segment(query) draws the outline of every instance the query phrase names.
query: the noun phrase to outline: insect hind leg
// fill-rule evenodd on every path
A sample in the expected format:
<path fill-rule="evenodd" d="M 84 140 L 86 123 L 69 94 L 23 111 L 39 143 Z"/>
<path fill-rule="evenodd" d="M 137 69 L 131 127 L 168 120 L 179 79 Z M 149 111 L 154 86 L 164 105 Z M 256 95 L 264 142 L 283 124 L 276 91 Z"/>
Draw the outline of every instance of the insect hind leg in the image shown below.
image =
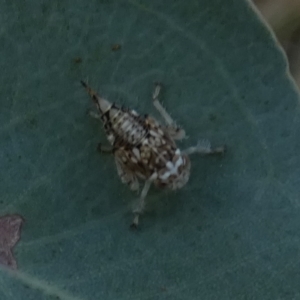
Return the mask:
<path fill-rule="evenodd" d="M 156 82 L 155 84 L 154 91 L 152 96 L 153 104 L 164 120 L 166 124 L 166 129 L 169 134 L 173 139 L 180 140 L 184 138 L 185 136 L 185 131 L 177 125 L 160 102 L 158 98 L 162 87 L 161 83 Z"/>
<path fill-rule="evenodd" d="M 132 191 L 138 191 L 139 189 L 139 183 L 137 178 L 131 171 L 126 168 L 122 162 L 117 159 L 115 159 L 115 161 L 117 169 L 118 174 L 122 182 L 122 183 L 127 184 Z"/>
<path fill-rule="evenodd" d="M 144 212 L 145 204 L 145 200 L 149 190 L 151 186 L 152 181 L 153 180 L 149 179 L 146 181 L 140 196 L 132 211 L 134 215 L 133 221 L 130 227 L 134 229 L 135 229 L 138 227 L 139 223 L 139 219 L 140 215 Z"/>

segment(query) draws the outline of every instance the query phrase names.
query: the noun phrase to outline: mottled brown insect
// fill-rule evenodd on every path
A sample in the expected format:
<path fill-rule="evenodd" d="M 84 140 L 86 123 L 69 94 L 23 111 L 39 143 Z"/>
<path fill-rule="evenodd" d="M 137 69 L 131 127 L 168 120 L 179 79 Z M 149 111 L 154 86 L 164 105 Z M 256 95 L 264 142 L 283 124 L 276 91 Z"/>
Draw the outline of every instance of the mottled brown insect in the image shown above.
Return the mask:
<path fill-rule="evenodd" d="M 114 154 L 118 174 L 123 182 L 129 186 L 131 190 L 138 191 L 141 180 L 145 182 L 139 198 L 133 209 L 134 216 L 132 227 L 137 227 L 139 222 L 139 217 L 143 212 L 145 205 L 145 198 L 152 183 L 161 188 L 167 188 L 174 190 L 182 188 L 189 180 L 191 164 L 188 155 L 194 153 L 207 154 L 224 153 L 225 149 L 224 146 L 212 149 L 210 143 L 206 140 L 199 143 L 195 146 L 182 151 L 176 145 L 175 140 L 179 140 L 185 137 L 185 133 L 183 129 L 179 128 L 159 102 L 158 98 L 161 88 L 161 84 L 156 83 L 153 95 L 153 103 L 156 108 L 164 120 L 167 125 L 162 125 L 152 117 L 147 115 L 139 115 L 136 111 L 120 107 L 102 98 L 83 81 L 81 83 L 86 89 L 96 106 L 99 114 L 91 112 L 90 114 L 94 117 L 102 120 L 107 137 L 111 147 L 109 148 L 100 146 L 99 150 L 103 152 L 110 152 Z"/>

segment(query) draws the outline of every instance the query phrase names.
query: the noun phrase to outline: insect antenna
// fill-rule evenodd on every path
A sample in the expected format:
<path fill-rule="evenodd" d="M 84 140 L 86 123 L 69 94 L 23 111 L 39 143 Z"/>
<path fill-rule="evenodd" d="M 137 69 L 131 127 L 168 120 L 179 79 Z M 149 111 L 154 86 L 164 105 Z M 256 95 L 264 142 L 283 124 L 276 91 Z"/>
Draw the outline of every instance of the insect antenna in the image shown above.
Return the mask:
<path fill-rule="evenodd" d="M 81 83 L 86 90 L 88 94 L 89 94 L 93 101 L 96 105 L 101 114 L 105 114 L 112 106 L 112 104 L 108 101 L 98 95 L 87 83 L 82 80 L 81 79 Z"/>

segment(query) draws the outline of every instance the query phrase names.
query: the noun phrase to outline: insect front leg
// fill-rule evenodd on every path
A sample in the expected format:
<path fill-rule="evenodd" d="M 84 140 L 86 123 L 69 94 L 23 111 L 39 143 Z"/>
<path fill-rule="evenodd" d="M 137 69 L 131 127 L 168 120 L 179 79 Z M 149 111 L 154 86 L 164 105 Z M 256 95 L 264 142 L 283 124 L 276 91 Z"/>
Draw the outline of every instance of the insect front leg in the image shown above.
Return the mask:
<path fill-rule="evenodd" d="M 102 143 L 99 143 L 97 147 L 97 150 L 101 153 L 108 153 L 112 154 L 114 151 L 114 147 L 110 146 L 103 146 Z M 93 118 L 99 120 L 101 120 L 101 118 L 100 114 L 90 109 L 87 112 L 88 115 Z"/>
<path fill-rule="evenodd" d="M 114 147 L 112 146 L 103 146 L 102 143 L 99 143 L 97 147 L 97 150 L 101 153 L 113 154 L 114 152 Z"/>
<path fill-rule="evenodd" d="M 101 120 L 101 118 L 100 114 L 91 109 L 88 109 L 87 112 L 88 115 L 93 118 L 99 120 Z"/>
<path fill-rule="evenodd" d="M 193 146 L 183 150 L 183 154 L 184 153 L 188 155 L 196 153 L 204 155 L 223 154 L 224 154 L 226 150 L 226 146 L 224 145 L 214 148 L 211 147 L 211 145 L 210 141 L 206 140 L 200 140 L 197 144 L 196 146 Z"/>
<path fill-rule="evenodd" d="M 178 127 L 174 121 L 161 104 L 158 98 L 162 87 L 161 83 L 155 83 L 155 86 L 154 91 L 152 96 L 153 104 L 160 114 L 164 120 L 166 124 L 167 124 L 166 129 L 172 138 L 176 140 L 180 140 L 184 138 L 185 136 L 185 131 L 179 127 Z"/>

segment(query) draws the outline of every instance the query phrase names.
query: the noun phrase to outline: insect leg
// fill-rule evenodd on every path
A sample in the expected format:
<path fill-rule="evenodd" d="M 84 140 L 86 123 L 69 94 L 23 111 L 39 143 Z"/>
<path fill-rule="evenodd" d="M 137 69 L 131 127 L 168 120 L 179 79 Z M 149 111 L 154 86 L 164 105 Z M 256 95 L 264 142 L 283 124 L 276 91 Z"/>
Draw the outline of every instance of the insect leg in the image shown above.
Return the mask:
<path fill-rule="evenodd" d="M 97 147 L 97 150 L 101 153 L 108 153 L 113 154 L 114 150 L 114 147 L 110 146 L 103 146 L 102 143 L 99 143 Z"/>
<path fill-rule="evenodd" d="M 152 181 L 151 177 L 150 179 L 146 180 L 146 181 L 140 196 L 136 205 L 132 212 L 133 212 L 134 216 L 133 221 L 131 225 L 131 228 L 137 228 L 139 223 L 139 218 L 142 213 L 143 213 L 145 205 L 145 201 L 146 197 L 151 185 Z"/>
<path fill-rule="evenodd" d="M 90 109 L 87 111 L 87 113 L 88 115 L 93 118 L 99 120 L 101 120 L 101 118 L 100 114 Z"/>
<path fill-rule="evenodd" d="M 153 104 L 160 114 L 164 120 L 166 124 L 167 124 L 166 129 L 172 138 L 180 140 L 184 138 L 185 136 L 185 131 L 179 127 L 178 127 L 174 121 L 161 104 L 158 99 L 162 86 L 160 83 L 155 83 L 155 88 L 152 96 L 153 102 Z"/>
<path fill-rule="evenodd" d="M 197 144 L 196 146 L 193 146 L 186 149 L 182 152 L 188 155 L 195 153 L 206 155 L 220 154 L 224 154 L 225 150 L 226 152 L 226 147 L 225 145 L 214 148 L 211 147 L 211 143 L 207 140 L 200 140 Z"/>
<path fill-rule="evenodd" d="M 153 104 L 160 114 L 168 126 L 172 126 L 175 123 L 171 117 L 167 112 L 164 107 L 160 103 L 158 98 L 162 87 L 161 83 L 155 83 L 155 86 L 154 91 L 152 96 L 153 102 Z"/>
<path fill-rule="evenodd" d="M 137 177 L 131 172 L 126 167 L 118 158 L 115 158 L 115 161 L 117 169 L 118 174 L 122 182 L 122 183 L 127 184 L 132 191 L 138 191 L 139 189 L 139 183 Z M 115 154 L 116 156 L 116 153 Z"/>
<path fill-rule="evenodd" d="M 112 146 L 103 146 L 102 143 L 99 143 L 97 147 L 97 150 L 101 153 L 113 153 L 114 149 Z M 87 114 L 91 117 L 98 120 L 101 120 L 101 118 L 100 114 L 90 109 L 88 111 L 87 109 Z"/>

